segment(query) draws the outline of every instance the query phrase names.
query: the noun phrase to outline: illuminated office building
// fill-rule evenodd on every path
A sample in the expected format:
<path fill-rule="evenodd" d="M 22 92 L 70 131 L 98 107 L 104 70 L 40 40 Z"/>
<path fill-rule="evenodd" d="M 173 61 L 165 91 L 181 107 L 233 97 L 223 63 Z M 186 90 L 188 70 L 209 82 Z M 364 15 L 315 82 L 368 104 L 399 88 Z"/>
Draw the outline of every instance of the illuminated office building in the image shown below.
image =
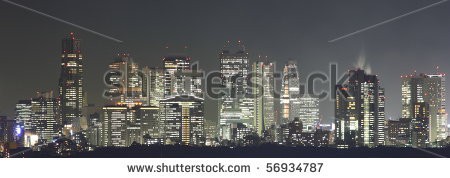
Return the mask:
<path fill-rule="evenodd" d="M 253 121 L 252 125 L 258 135 L 262 136 L 265 129 L 275 124 L 274 111 L 274 80 L 273 76 L 274 70 L 274 64 L 269 62 L 261 61 L 254 62 L 252 66 L 252 76 L 251 78 L 253 86 L 250 87 L 250 92 L 254 98 Z"/>
<path fill-rule="evenodd" d="M 75 128 L 75 125 L 80 125 L 77 123 L 73 123 L 79 121 L 82 116 L 82 109 L 84 106 L 84 94 L 84 61 L 83 56 L 81 50 L 81 41 L 75 37 L 74 33 L 70 33 L 67 37 L 62 40 L 61 72 L 60 76 L 59 85 L 59 97 L 60 101 L 61 119 L 63 125 L 65 129 L 65 134 L 69 134 L 70 129 L 76 131 L 80 128 Z"/>
<path fill-rule="evenodd" d="M 102 120 L 102 146 L 109 146 L 122 147 L 129 146 L 126 143 L 126 138 L 123 133 L 126 131 L 127 122 L 129 115 L 128 107 L 124 106 L 107 106 L 103 107 Z"/>
<path fill-rule="evenodd" d="M 423 148 L 428 147 L 430 143 L 429 140 L 429 125 L 430 121 L 429 118 L 423 117 L 417 117 L 412 119 L 411 120 L 411 145 L 414 147 L 419 147 Z"/>
<path fill-rule="evenodd" d="M 414 74 L 402 76 L 402 103 L 403 107 L 402 112 L 402 117 L 407 118 L 415 118 L 416 116 L 413 111 L 416 103 L 428 103 L 429 107 L 429 115 L 425 116 L 430 119 L 429 132 L 430 142 L 434 142 L 444 140 L 447 138 L 447 126 L 446 99 L 445 78 L 445 74 L 435 74 L 431 75 L 425 74 Z"/>
<path fill-rule="evenodd" d="M 381 127 L 385 121 L 380 115 L 384 117 L 384 109 L 380 109 L 380 96 L 380 94 L 385 93 L 380 91 L 379 81 L 376 75 L 369 75 L 364 72 L 364 70 L 358 69 L 349 71 L 349 83 L 343 86 L 338 85 L 336 90 L 337 94 L 335 105 L 335 116 L 336 120 L 335 139 L 336 144 L 340 147 L 362 146 L 373 147 L 384 144 L 384 127 Z"/>
<path fill-rule="evenodd" d="M 86 133 L 88 141 L 91 146 L 101 146 L 102 144 L 102 125 L 101 118 L 99 113 L 92 113 L 94 114 L 90 114 L 88 126 Z"/>
<path fill-rule="evenodd" d="M 187 56 L 167 56 L 163 59 L 164 65 L 164 96 L 167 97 L 185 94 L 185 95 L 189 94 L 191 85 L 187 79 L 187 74 L 190 70 L 191 58 Z"/>
<path fill-rule="evenodd" d="M 148 135 L 152 138 L 160 138 L 159 117 L 159 107 L 153 106 L 140 106 L 136 108 L 136 118 L 139 118 L 139 124 L 141 128 L 141 134 L 144 135 Z"/>
<path fill-rule="evenodd" d="M 387 123 L 387 134 L 386 132 L 387 139 L 386 144 L 390 146 L 404 147 L 409 146 L 410 146 L 411 142 L 411 119 L 407 118 L 401 118 L 398 120 L 389 120 Z"/>
<path fill-rule="evenodd" d="M 385 89 L 381 87 L 379 87 L 378 90 L 378 118 L 379 122 L 376 123 L 377 130 L 379 131 L 378 137 L 377 139 L 378 145 L 385 145 L 386 137 L 385 131 L 386 129 L 385 123 L 386 125 L 385 110 Z"/>
<path fill-rule="evenodd" d="M 352 147 L 356 146 L 356 141 L 358 134 L 357 135 L 358 129 L 358 122 L 357 118 L 355 97 L 351 96 L 348 92 L 348 87 L 338 85 L 336 88 L 337 95 L 336 93 L 335 108 L 335 145 L 339 148 L 345 148 Z"/>
<path fill-rule="evenodd" d="M 204 99 L 193 96 L 185 95 L 181 95 L 179 96 L 169 97 L 160 101 L 160 112 L 159 116 L 160 123 L 161 135 L 164 140 L 165 144 L 199 145 L 204 145 L 205 141 L 204 124 Z"/>
<path fill-rule="evenodd" d="M 218 142 L 216 140 L 216 139 L 218 136 L 218 126 L 217 121 L 206 120 L 205 118 L 205 136 L 206 140 L 205 145 L 208 146 L 217 146 L 218 144 Z"/>
<path fill-rule="evenodd" d="M 284 66 L 283 71 L 281 94 L 280 107 L 281 105 L 281 123 L 287 123 L 293 120 L 294 118 L 299 116 L 300 112 L 300 103 L 298 99 L 300 96 L 300 83 L 298 70 L 297 65 L 294 61 L 289 61 L 289 63 Z"/>
<path fill-rule="evenodd" d="M 201 71 L 196 68 L 199 66 L 194 66 L 191 69 L 191 58 L 187 56 L 174 55 L 172 56 L 167 56 L 163 59 L 164 65 L 164 96 L 167 97 L 181 95 L 191 95 L 202 98 L 203 97 L 202 88 L 202 80 Z"/>
<path fill-rule="evenodd" d="M 143 81 L 143 91 L 147 92 L 146 96 L 148 96 L 147 104 L 145 105 L 150 106 L 159 106 L 159 101 L 164 98 L 164 70 L 159 68 L 154 68 L 144 67 L 142 71 L 143 71 L 145 78 Z"/>
<path fill-rule="evenodd" d="M 190 69 L 190 58 L 186 56 L 168 56 L 163 59 L 164 65 L 164 96 L 167 97 L 179 95 L 184 93 L 186 88 L 185 87 L 185 79 L 181 73 L 182 72 Z"/>
<path fill-rule="evenodd" d="M 9 143 L 16 142 L 17 138 L 15 137 L 16 133 L 16 123 L 14 120 L 10 119 L 9 119 L 5 116 L 0 116 L 0 143 Z M 0 146 L 2 146 L 1 144 Z"/>
<path fill-rule="evenodd" d="M 36 134 L 40 140 L 50 142 L 57 136 L 60 130 L 59 123 L 59 119 L 58 104 L 57 99 L 53 97 L 53 92 L 52 91 L 48 92 L 37 92 L 37 96 L 32 99 L 19 101 L 16 105 L 16 120 L 20 123 L 24 125 L 24 131 L 30 131 Z"/>
<path fill-rule="evenodd" d="M 58 109 L 57 100 L 53 96 L 53 92 L 43 92 L 38 94 L 37 98 L 32 99 L 31 104 L 32 102 L 32 127 L 36 132 L 36 133 L 40 139 L 44 139 L 48 141 L 48 142 L 52 141 L 54 137 L 58 136 L 59 129 L 57 124 L 58 116 Z"/>
<path fill-rule="evenodd" d="M 301 133 L 300 145 L 302 146 L 317 147 L 325 147 L 329 145 L 330 135 L 330 131 L 323 130 L 319 129 L 318 129 L 313 132 L 305 132 Z"/>
<path fill-rule="evenodd" d="M 302 97 L 298 99 L 300 107 L 299 116 L 298 116 L 303 125 L 303 132 L 307 132 L 311 133 L 315 131 L 319 124 L 319 98 L 311 97 Z"/>
<path fill-rule="evenodd" d="M 302 138 L 302 133 L 303 127 L 302 123 L 298 117 L 296 117 L 291 121 L 287 123 L 281 124 L 277 129 L 277 141 L 279 144 L 288 145 L 297 145 L 301 144 Z"/>
<path fill-rule="evenodd" d="M 422 117 L 412 118 L 401 118 L 398 120 L 392 120 L 388 121 L 387 128 L 387 140 L 386 144 L 390 146 L 405 147 L 415 147 L 424 148 L 428 147 L 430 143 L 429 140 L 429 119 Z"/>
<path fill-rule="evenodd" d="M 109 71 L 107 75 L 108 84 L 112 86 L 116 86 L 109 89 L 106 94 L 113 102 L 116 105 L 126 105 L 129 107 L 133 107 L 136 105 L 142 105 L 147 99 L 146 95 L 147 93 L 143 91 L 143 76 L 139 69 L 138 64 L 133 61 L 129 54 L 118 54 L 113 63 L 109 64 Z"/>
<path fill-rule="evenodd" d="M 233 45 L 228 41 L 222 50 L 219 54 L 220 68 L 220 72 L 222 76 L 222 85 L 226 88 L 225 93 L 226 94 L 219 99 L 219 124 L 221 128 L 227 127 L 224 131 L 231 129 L 229 124 L 238 123 L 250 124 L 253 122 L 252 115 L 254 102 L 252 98 L 246 98 L 245 96 L 247 92 L 247 81 L 245 80 L 250 70 L 249 58 L 244 46 L 238 41 L 237 45 Z M 224 139 L 226 137 L 221 134 Z"/>
<path fill-rule="evenodd" d="M 21 100 L 16 104 L 15 109 L 15 120 L 20 123 L 24 125 L 24 129 L 27 130 L 32 130 L 32 109 L 31 100 Z"/>
<path fill-rule="evenodd" d="M 102 122 L 100 125 L 101 129 L 102 146 L 109 146 L 124 147 L 129 146 L 135 142 L 140 144 L 145 143 L 144 136 L 146 135 L 153 139 L 157 139 L 160 137 L 159 124 L 159 108 L 154 106 L 145 106 L 137 105 L 131 108 L 126 105 L 113 105 L 103 107 Z"/>

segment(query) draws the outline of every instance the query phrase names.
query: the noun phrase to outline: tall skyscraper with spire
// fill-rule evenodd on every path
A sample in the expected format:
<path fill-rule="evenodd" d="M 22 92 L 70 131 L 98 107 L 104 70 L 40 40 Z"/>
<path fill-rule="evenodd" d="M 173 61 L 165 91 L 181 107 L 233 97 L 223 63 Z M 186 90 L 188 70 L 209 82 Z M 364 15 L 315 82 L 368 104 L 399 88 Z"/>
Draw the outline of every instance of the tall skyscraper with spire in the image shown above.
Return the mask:
<path fill-rule="evenodd" d="M 59 82 L 59 94 L 61 114 L 61 118 L 65 133 L 66 135 L 70 131 L 76 131 L 78 123 L 82 116 L 82 109 L 84 105 L 84 61 L 83 56 L 81 50 L 81 41 L 75 37 L 75 35 L 72 31 L 69 35 L 62 40 L 61 72 Z"/>

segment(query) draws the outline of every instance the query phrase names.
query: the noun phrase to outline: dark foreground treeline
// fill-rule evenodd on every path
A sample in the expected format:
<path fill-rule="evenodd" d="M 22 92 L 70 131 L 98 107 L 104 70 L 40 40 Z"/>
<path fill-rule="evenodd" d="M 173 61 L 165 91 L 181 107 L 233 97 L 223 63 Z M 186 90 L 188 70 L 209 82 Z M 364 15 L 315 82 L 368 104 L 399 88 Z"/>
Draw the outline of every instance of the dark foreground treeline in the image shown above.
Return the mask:
<path fill-rule="evenodd" d="M 122 148 L 108 147 L 97 148 L 93 151 L 87 152 L 72 152 L 62 156 L 49 152 L 44 151 L 40 152 L 27 152 L 19 157 L 31 158 L 54 157 L 85 158 L 427 158 L 450 157 L 450 147 L 442 148 L 430 148 L 426 149 L 406 148 L 385 147 L 369 148 L 364 147 L 347 149 L 340 149 L 329 147 L 292 147 L 276 145 L 266 145 L 230 148 L 231 147 L 198 147 L 158 145 L 148 146 L 139 146 L 141 145 Z"/>

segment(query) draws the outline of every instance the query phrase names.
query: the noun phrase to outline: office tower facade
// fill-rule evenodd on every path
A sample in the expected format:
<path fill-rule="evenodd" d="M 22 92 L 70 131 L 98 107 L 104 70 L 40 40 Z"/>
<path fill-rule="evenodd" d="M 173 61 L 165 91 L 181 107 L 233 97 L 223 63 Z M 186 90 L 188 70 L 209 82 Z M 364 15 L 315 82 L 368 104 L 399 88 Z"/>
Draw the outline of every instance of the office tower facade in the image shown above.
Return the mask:
<path fill-rule="evenodd" d="M 82 109 L 84 105 L 84 64 L 84 59 L 81 50 L 81 41 L 75 37 L 74 33 L 70 33 L 67 37 L 62 40 L 61 72 L 59 82 L 59 93 L 61 116 L 61 120 L 67 135 L 69 130 L 78 130 L 72 126 L 79 124 L 73 122 L 76 122 L 82 117 Z"/>
<path fill-rule="evenodd" d="M 280 102 L 281 110 L 281 123 L 286 123 L 292 120 L 299 115 L 300 111 L 300 104 L 298 98 L 300 98 L 300 82 L 298 70 L 297 65 L 294 61 L 290 61 L 283 67 L 283 73 L 281 93 L 281 98 Z"/>
<path fill-rule="evenodd" d="M 31 100 L 21 100 L 16 104 L 15 109 L 15 119 L 18 123 L 23 124 L 25 130 L 32 130 L 32 109 Z"/>
<path fill-rule="evenodd" d="M 52 141 L 54 137 L 58 136 L 60 129 L 60 119 L 57 99 L 53 97 L 53 91 L 47 92 L 37 92 L 37 96 L 35 98 L 27 100 L 21 100 L 16 104 L 16 108 L 15 113 L 16 119 L 19 123 L 24 125 L 24 131 L 28 132 L 29 131 L 36 134 L 40 140 L 50 142 Z"/>
<path fill-rule="evenodd" d="M 252 124 L 256 132 L 260 136 L 262 136 L 265 129 L 275 124 L 274 111 L 274 79 L 273 75 L 274 71 L 274 64 L 266 61 L 258 61 L 253 63 L 252 67 L 252 71 L 250 79 L 252 84 L 250 87 L 250 94 L 252 95 L 254 103 L 253 116 L 253 122 Z"/>
<path fill-rule="evenodd" d="M 248 124 L 252 122 L 249 117 L 253 109 L 252 106 L 253 101 L 245 96 L 247 92 L 247 82 L 245 79 L 249 73 L 250 67 L 249 58 L 244 46 L 239 41 L 237 45 L 233 45 L 228 41 L 219 55 L 220 67 L 220 71 L 222 79 L 222 84 L 226 89 L 225 94 L 219 100 L 219 124 L 221 129 L 224 126 L 229 126 L 233 123 L 243 123 Z M 231 129 L 229 128 L 225 130 Z"/>
<path fill-rule="evenodd" d="M 129 117 L 128 113 L 128 108 L 125 106 L 105 106 L 104 108 L 103 106 L 102 121 L 102 146 L 106 146 L 123 147 L 127 146 L 126 143 L 126 139 L 123 134 L 126 130 L 126 123 L 128 119 L 127 117 Z"/>
<path fill-rule="evenodd" d="M 221 125 L 222 128 L 220 128 L 219 133 L 224 139 L 222 140 L 227 140 L 227 142 L 222 142 L 222 144 L 226 145 L 230 143 L 234 143 L 232 144 L 237 145 L 243 146 L 245 143 L 245 138 L 255 132 L 250 128 L 246 125 L 242 123 L 231 123 L 227 125 Z"/>
<path fill-rule="evenodd" d="M 160 123 L 161 135 L 164 140 L 165 144 L 199 145 L 204 145 L 205 141 L 204 124 L 204 99 L 200 98 L 190 95 L 181 95 L 166 98 L 160 101 Z"/>
<path fill-rule="evenodd" d="M 298 117 L 296 117 L 291 121 L 287 123 L 281 124 L 277 129 L 277 141 L 279 144 L 288 145 L 297 145 L 301 144 L 303 127 L 302 123 Z"/>
<path fill-rule="evenodd" d="M 335 106 L 336 129 L 335 136 L 336 137 L 335 141 L 338 146 L 342 145 L 343 147 L 352 146 L 360 146 L 375 147 L 384 143 L 384 126 L 382 130 L 379 125 L 384 125 L 384 120 L 380 119 L 380 109 L 379 105 L 380 95 L 380 90 L 379 81 L 376 75 L 367 75 L 364 70 L 358 69 L 349 71 L 349 81 L 347 85 L 343 86 L 337 86 L 337 94 Z"/>
<path fill-rule="evenodd" d="M 411 119 L 409 118 L 401 118 L 398 120 L 391 120 L 387 121 L 387 134 L 386 132 L 387 137 L 386 144 L 390 146 L 403 147 L 411 146 Z"/>
<path fill-rule="evenodd" d="M 378 90 L 378 118 L 379 122 L 376 123 L 376 126 L 379 133 L 378 136 L 378 140 L 377 138 L 378 145 L 385 145 L 386 143 L 386 132 L 385 134 L 386 127 L 385 108 L 385 89 L 381 87 L 379 87 Z"/>
<path fill-rule="evenodd" d="M 352 147 L 356 146 L 356 141 L 358 134 L 358 120 L 356 110 L 356 106 L 355 97 L 354 97 L 348 93 L 349 88 L 347 86 L 337 85 L 336 89 L 335 112 L 335 144 L 338 148 L 345 148 Z"/>
<path fill-rule="evenodd" d="M 114 105 L 103 107 L 102 120 L 101 125 L 101 140 L 102 138 L 101 146 L 107 146 L 124 147 L 132 145 L 134 143 L 140 144 L 145 143 L 144 136 L 148 137 L 152 139 L 159 139 L 160 135 L 159 126 L 159 108 L 152 106 L 144 106 L 138 105 L 130 108 L 126 105 Z"/>
<path fill-rule="evenodd" d="M 205 135 L 206 140 L 205 145 L 208 146 L 218 146 L 218 141 L 217 143 L 216 138 L 218 138 L 218 126 L 217 121 L 207 120 L 205 119 Z"/>
<path fill-rule="evenodd" d="M 159 107 L 159 101 L 164 98 L 164 81 L 165 77 L 164 74 L 164 70 L 159 68 L 154 68 L 144 67 L 142 71 L 143 71 L 145 78 L 143 82 L 143 91 L 147 92 L 146 96 L 148 96 L 147 105 L 150 106 L 154 106 Z"/>
<path fill-rule="evenodd" d="M 203 98 L 202 83 L 202 71 L 199 70 L 197 65 L 191 63 L 191 58 L 187 56 L 177 55 L 170 56 L 166 56 L 163 60 L 164 64 L 164 96 L 168 97 L 180 95 L 190 95 L 198 97 Z"/>
<path fill-rule="evenodd" d="M 299 101 L 300 108 L 299 112 L 299 116 L 298 116 L 300 120 L 303 124 L 303 132 L 311 133 L 315 132 L 315 131 L 319 124 L 319 98 L 318 98 L 306 96 L 298 99 Z"/>
<path fill-rule="evenodd" d="M 318 129 L 313 132 L 302 132 L 301 135 L 300 145 L 302 146 L 313 147 L 325 147 L 329 145 L 330 139 L 330 133 L 332 132 L 325 130 Z"/>
<path fill-rule="evenodd" d="M 102 124 L 101 117 L 99 113 L 92 113 L 94 114 L 90 114 L 89 118 L 88 127 L 86 134 L 89 145 L 94 147 L 101 146 L 102 146 Z"/>
<path fill-rule="evenodd" d="M 429 106 L 429 115 L 427 116 L 430 120 L 429 130 L 430 142 L 434 142 L 444 140 L 447 138 L 447 122 L 446 103 L 445 74 L 435 74 L 431 75 L 425 74 L 413 74 L 411 75 L 402 76 L 402 117 L 407 118 L 415 118 L 416 116 L 414 112 L 415 106 L 418 103 L 427 103 Z"/>
<path fill-rule="evenodd" d="M 152 138 L 159 138 L 161 137 L 160 133 L 159 122 L 159 107 L 155 106 L 139 106 L 137 110 L 136 111 L 136 118 L 139 118 L 140 122 L 141 131 L 142 135 L 147 135 L 151 137 Z"/>
<path fill-rule="evenodd" d="M 117 87 L 110 88 L 106 93 L 115 105 L 126 105 L 129 107 L 133 107 L 136 105 L 141 105 L 146 102 L 146 94 L 148 93 L 143 92 L 143 80 L 144 78 L 139 68 L 139 65 L 133 61 L 129 54 L 122 53 L 118 54 L 113 63 L 109 64 L 109 71 L 107 75 L 110 85 L 117 86 Z"/>
<path fill-rule="evenodd" d="M 430 142 L 429 141 L 429 125 L 430 121 L 429 118 L 423 117 L 417 117 L 412 119 L 411 120 L 411 145 L 414 147 L 418 147 L 422 148 L 429 147 Z"/>
<path fill-rule="evenodd" d="M 429 140 L 429 119 L 424 117 L 418 117 L 414 118 L 401 118 L 398 120 L 392 120 L 388 121 L 387 136 L 386 144 L 390 146 L 405 147 L 415 147 L 424 148 L 428 147 L 430 143 Z"/>
<path fill-rule="evenodd" d="M 12 143 L 16 141 L 17 140 L 15 136 L 16 134 L 15 130 L 16 126 L 16 122 L 14 121 L 15 120 L 9 119 L 5 116 L 0 116 L 0 143 Z"/>
<path fill-rule="evenodd" d="M 186 82 L 186 77 L 185 77 L 183 72 L 190 70 L 190 68 L 191 58 L 190 58 L 186 56 L 167 56 L 163 59 L 164 65 L 164 96 L 167 97 L 179 95 L 188 93 L 187 92 Z"/>
<path fill-rule="evenodd" d="M 38 92 L 37 97 L 31 100 L 32 108 L 32 127 L 36 132 L 39 138 L 40 139 L 44 139 L 48 142 L 52 141 L 54 137 L 58 136 L 59 129 L 58 120 L 58 104 L 56 98 L 53 97 L 53 92 Z"/>

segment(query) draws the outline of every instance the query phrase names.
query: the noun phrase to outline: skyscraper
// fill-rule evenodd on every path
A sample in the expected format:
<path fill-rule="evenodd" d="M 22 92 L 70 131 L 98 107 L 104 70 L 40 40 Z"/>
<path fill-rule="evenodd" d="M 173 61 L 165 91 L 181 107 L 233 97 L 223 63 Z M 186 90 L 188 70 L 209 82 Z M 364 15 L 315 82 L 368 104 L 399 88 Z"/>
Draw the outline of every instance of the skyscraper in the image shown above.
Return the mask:
<path fill-rule="evenodd" d="M 356 140 L 358 136 L 358 120 L 356 110 L 355 96 L 350 95 L 348 86 L 337 85 L 336 88 L 335 113 L 335 145 L 339 148 L 345 148 L 352 147 L 356 146 Z"/>
<path fill-rule="evenodd" d="M 108 79 L 111 85 L 118 86 L 109 89 L 107 93 L 113 102 L 118 105 L 127 105 L 128 107 L 132 107 L 136 105 L 142 105 L 143 102 L 146 102 L 146 93 L 143 92 L 143 80 L 144 78 L 140 71 L 138 64 L 133 61 L 129 54 L 121 53 L 118 54 L 113 63 L 109 65 Z"/>
<path fill-rule="evenodd" d="M 159 126 L 159 108 L 152 106 L 145 106 L 137 105 L 131 108 L 126 105 L 114 105 L 110 106 L 104 106 L 103 109 L 101 128 L 101 136 L 102 140 L 101 145 L 104 146 L 109 146 L 124 147 L 129 146 L 135 142 L 140 144 L 144 143 L 144 136 L 148 136 L 153 139 L 157 139 L 160 137 Z"/>
<path fill-rule="evenodd" d="M 304 97 L 298 98 L 300 106 L 299 116 L 298 116 L 303 125 L 303 132 L 308 132 L 310 133 L 315 132 L 317 125 L 318 127 L 319 121 L 319 98 L 311 97 L 308 96 Z"/>
<path fill-rule="evenodd" d="M 349 71 L 349 83 L 345 86 L 337 86 L 337 93 L 335 113 L 336 115 L 336 134 L 335 132 L 336 140 L 335 138 L 336 144 L 344 146 L 355 146 L 353 145 L 372 147 L 384 144 L 384 126 L 381 130 L 380 125 L 384 125 L 384 119 L 379 117 L 384 115 L 383 111 L 380 107 L 380 92 L 379 80 L 376 75 L 372 75 L 366 74 L 364 70 L 358 69 Z"/>
<path fill-rule="evenodd" d="M 136 118 L 139 118 L 140 122 L 141 130 L 142 135 L 147 135 L 147 134 L 152 138 L 160 138 L 161 136 L 159 124 L 159 103 L 157 108 L 157 106 L 139 106 L 137 110 L 136 111 Z"/>
<path fill-rule="evenodd" d="M 66 136 L 70 130 L 78 130 L 74 126 L 79 124 L 73 122 L 79 122 L 82 116 L 82 108 L 84 105 L 84 61 L 83 56 L 81 50 L 81 41 L 75 37 L 74 33 L 72 31 L 67 37 L 62 40 L 61 72 L 59 82 L 59 94 L 62 124 L 63 124 Z"/>
<path fill-rule="evenodd" d="M 162 137 L 164 140 L 165 144 L 172 144 L 195 145 L 204 145 L 206 140 L 205 136 L 204 127 L 204 99 L 193 96 L 183 95 L 177 96 L 169 97 L 160 101 L 160 126 Z"/>
<path fill-rule="evenodd" d="M 186 56 L 167 56 L 163 59 L 164 65 L 164 96 L 167 97 L 179 95 L 188 93 L 187 92 L 186 82 L 186 78 L 183 73 L 184 72 L 190 69 L 190 66 L 191 58 L 190 58 Z"/>
<path fill-rule="evenodd" d="M 102 146 L 110 146 L 123 147 L 127 146 L 126 143 L 126 138 L 124 132 L 126 132 L 126 123 L 129 119 L 128 113 L 129 114 L 127 106 L 103 106 L 102 123 Z"/>
<path fill-rule="evenodd" d="M 254 99 L 254 116 L 252 125 L 253 125 L 258 135 L 262 136 L 264 130 L 275 124 L 274 111 L 274 79 L 273 75 L 274 71 L 274 64 L 270 62 L 260 60 L 253 63 L 252 68 L 252 73 L 251 78 L 253 86 L 250 86 L 250 90 L 252 95 Z"/>
<path fill-rule="evenodd" d="M 385 145 L 386 139 L 386 134 L 385 132 L 386 128 L 385 107 L 385 89 L 381 87 L 379 87 L 378 96 L 378 119 L 379 121 L 376 126 L 378 131 L 379 132 L 377 141 L 379 145 Z"/>
<path fill-rule="evenodd" d="M 425 74 L 414 74 L 402 76 L 402 103 L 403 107 L 402 112 L 402 117 L 407 118 L 416 118 L 415 112 L 414 112 L 416 104 L 421 103 L 427 103 L 429 106 L 429 115 L 424 117 L 428 117 L 430 121 L 429 125 L 430 137 L 429 141 L 432 143 L 434 142 L 443 140 L 447 138 L 447 122 L 446 103 L 445 74 L 435 74 L 431 75 Z"/>
<path fill-rule="evenodd" d="M 146 67 L 141 71 L 143 71 L 145 78 L 143 81 L 143 89 L 147 94 L 148 100 L 147 105 L 150 106 L 154 106 L 159 107 L 159 101 L 164 98 L 164 70 L 159 68 L 152 68 Z"/>
<path fill-rule="evenodd" d="M 231 126 L 232 123 L 242 123 L 249 124 L 253 122 L 252 115 L 253 117 L 253 102 L 252 98 L 247 98 L 246 96 L 248 88 L 246 78 L 249 72 L 249 58 L 244 46 L 238 41 L 237 45 L 233 45 L 228 41 L 222 50 L 219 55 L 220 67 L 220 72 L 222 76 L 222 85 L 226 88 L 225 95 L 219 99 L 219 125 L 225 126 Z M 225 130 L 231 129 L 229 128 Z"/>
<path fill-rule="evenodd" d="M 281 123 L 286 123 L 293 120 L 294 118 L 299 116 L 300 110 L 300 104 L 298 100 L 300 97 L 300 83 L 298 70 L 297 65 L 294 61 L 289 61 L 289 63 L 284 66 L 283 71 L 281 94 L 280 107 L 281 105 Z"/>
<path fill-rule="evenodd" d="M 47 92 L 37 92 L 37 96 L 35 98 L 27 100 L 20 100 L 16 105 L 16 120 L 24 125 L 25 131 L 31 131 L 37 134 L 38 138 L 43 141 L 47 141 L 48 142 L 53 140 L 53 137 L 58 136 L 60 125 L 57 99 L 53 97 L 53 91 Z"/>
<path fill-rule="evenodd" d="M 5 116 L 0 116 L 0 143 L 6 143 L 10 142 L 11 143 L 17 141 L 15 127 L 16 129 L 16 124 L 14 120 L 13 119 L 9 119 Z"/>
<path fill-rule="evenodd" d="M 301 143 L 302 138 L 301 134 L 303 129 L 302 123 L 299 119 L 298 116 L 291 121 L 290 122 L 281 124 L 279 128 L 277 128 L 277 142 L 284 145 L 297 145 Z"/>
<path fill-rule="evenodd" d="M 15 111 L 15 121 L 23 125 L 25 130 L 32 130 L 32 109 L 31 100 L 21 100 L 16 104 Z"/>
<path fill-rule="evenodd" d="M 51 142 L 55 136 L 58 136 L 59 129 L 58 124 L 58 114 L 57 100 L 53 96 L 53 92 L 52 91 L 48 92 L 38 92 L 37 97 L 31 100 L 32 108 L 32 127 L 36 132 L 39 138 L 40 139 L 44 139 L 48 142 Z"/>

